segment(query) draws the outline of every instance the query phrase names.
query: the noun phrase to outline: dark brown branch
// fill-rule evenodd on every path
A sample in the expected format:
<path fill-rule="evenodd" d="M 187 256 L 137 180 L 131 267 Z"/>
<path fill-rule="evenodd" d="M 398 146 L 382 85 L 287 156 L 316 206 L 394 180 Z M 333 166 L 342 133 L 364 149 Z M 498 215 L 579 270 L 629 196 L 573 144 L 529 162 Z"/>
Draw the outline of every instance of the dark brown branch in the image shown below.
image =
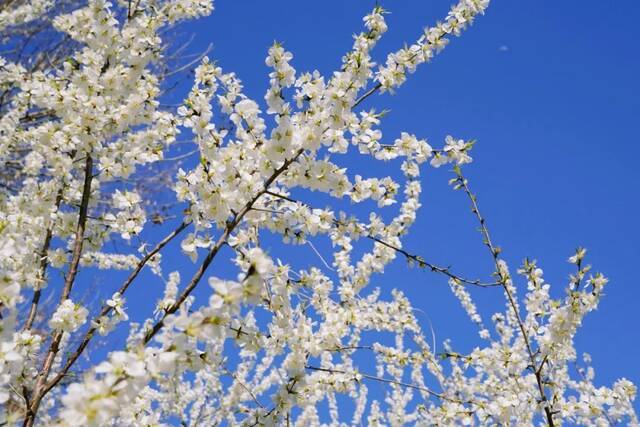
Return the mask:
<path fill-rule="evenodd" d="M 87 154 L 85 161 L 83 191 L 76 230 L 71 262 L 64 283 L 60 300 L 60 305 L 68 298 L 73 286 L 78 270 L 79 263 L 81 258 L 90 199 L 92 178 L 93 160 L 90 154 Z M 63 333 L 62 331 L 55 331 L 47 354 L 45 358 L 41 369 L 37 377 L 37 381 L 33 391 L 33 396 L 31 399 L 31 404 L 27 409 L 26 416 L 23 425 L 27 427 L 33 426 L 38 408 L 43 397 L 46 382 L 59 348 Z"/>
<path fill-rule="evenodd" d="M 196 287 L 209 266 L 216 256 L 231 234 L 260 197 L 266 193 L 271 185 L 282 173 L 286 171 L 291 164 L 297 160 L 304 151 L 301 147 L 291 159 L 285 160 L 282 166 L 275 171 L 263 184 L 263 190 L 260 191 L 246 203 L 242 210 L 229 221 L 222 234 L 208 253 L 203 262 L 192 278 L 189 284 L 181 294 L 173 305 L 166 310 L 162 318 L 149 330 L 144 339 L 144 343 L 147 344 L 163 326 L 166 317 L 176 312 Z"/>
<path fill-rule="evenodd" d="M 443 274 L 452 279 L 464 284 L 482 287 L 490 287 L 501 286 L 501 284 L 497 282 L 491 283 L 484 283 L 477 279 L 470 279 L 459 276 L 451 272 L 449 267 L 441 267 L 426 261 L 424 258 L 418 255 L 412 254 L 405 250 L 397 247 L 389 243 L 366 232 L 366 230 L 362 230 L 365 237 L 391 249 L 402 255 L 407 259 L 416 262 L 420 268 L 426 268 L 433 272 Z M 312 210 L 312 206 L 284 195 L 270 191 L 266 191 L 266 194 L 297 204 L 300 204 Z M 347 225 L 338 220 L 334 220 L 334 225 L 345 226 Z M 275 213 L 279 212 L 271 212 Z"/>
<path fill-rule="evenodd" d="M 366 92 L 354 102 L 352 108 L 356 107 L 363 102 L 370 96 L 382 88 L 382 84 L 381 83 L 377 83 L 377 84 Z"/>

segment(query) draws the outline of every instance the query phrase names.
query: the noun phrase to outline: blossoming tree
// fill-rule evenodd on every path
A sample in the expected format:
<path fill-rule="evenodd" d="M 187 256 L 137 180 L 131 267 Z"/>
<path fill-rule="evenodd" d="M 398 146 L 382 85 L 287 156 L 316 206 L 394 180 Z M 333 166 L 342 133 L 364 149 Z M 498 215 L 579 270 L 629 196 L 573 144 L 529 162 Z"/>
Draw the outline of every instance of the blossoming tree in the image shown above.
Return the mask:
<path fill-rule="evenodd" d="M 609 387 L 597 387 L 587 355 L 577 371 L 573 338 L 585 315 L 596 308 L 608 279 L 591 273 L 582 248 L 568 259 L 576 268 L 562 300 L 552 299 L 541 268 L 527 259 L 514 275 L 495 244 L 464 172 L 474 142 L 450 137 L 436 147 L 407 132 L 390 141 L 381 134 L 382 113 L 362 110 L 361 103 L 375 93 L 398 89 L 417 67 L 432 60 L 454 36 L 459 36 L 488 6 L 489 0 L 459 0 L 442 22 L 426 30 L 414 43 L 389 54 L 381 66 L 372 61 L 372 50 L 387 28 L 381 6 L 364 17 L 364 28 L 334 74 L 299 73 L 291 66 L 292 54 L 276 43 L 269 49 L 266 63 L 272 70 L 263 104 L 244 96 L 241 79 L 205 58 L 197 68 L 192 89 L 175 112 L 159 107 L 163 78 L 155 66 L 161 55 L 160 31 L 166 26 L 213 12 L 211 0 L 90 0 L 87 6 L 55 17 L 54 26 L 80 46 L 61 66 L 34 70 L 0 57 L 0 79 L 7 107 L 0 116 L 0 162 L 6 162 L 19 149 L 21 178 L 0 195 L 0 423 L 38 425 L 432 425 L 639 424 L 633 408 L 636 386 L 623 378 Z M 467 278 L 403 249 L 402 238 L 416 219 L 421 191 L 420 170 L 428 166 L 453 168 L 452 187 L 468 199 L 495 271 L 490 281 Z M 398 290 L 388 300 L 368 285 L 398 256 L 447 279 L 452 291 L 477 327 L 482 345 L 465 355 L 448 346 L 437 354 L 425 337 L 409 300 Z M 183 211 L 167 234 L 143 243 L 139 234 L 150 225 L 140 195 L 133 190 L 139 168 L 162 160 L 180 133 L 192 135 L 201 160 L 176 174 L 173 188 Z M 320 256 L 317 266 L 296 271 L 283 259 L 275 259 L 261 244 L 261 238 L 275 235 L 289 246 L 324 239 L 333 246 L 332 260 Z M 82 270 L 126 271 L 128 275 L 120 285 L 109 281 L 109 298 L 93 309 L 82 301 L 78 276 Z M 43 13 L 55 13 L 56 4 L 49 0 L 9 2 L 0 8 L 0 29 L 27 24 Z M 125 300 L 144 269 L 157 277 L 157 309 L 149 313 L 127 313 Z M 352 153 L 379 161 L 400 160 L 402 178 L 351 175 L 340 160 Z M 485 324 L 467 288 L 479 286 L 504 297 L 504 309 Z M 175 241 L 197 267 L 189 278 L 179 271 L 163 272 L 162 250 Z M 356 204 L 373 200 L 378 206 L 366 216 L 341 209 L 343 199 Z M 107 343 L 107 356 L 85 358 L 97 340 Z M 218 278 L 216 265 L 233 264 L 237 278 Z M 310 194 L 323 193 L 336 204 L 316 207 Z M 48 119 L 32 123 L 22 118 L 46 110 Z M 121 252 L 108 251 L 113 240 L 130 243 Z M 124 346 L 112 337 L 123 328 L 129 332 Z M 221 127 L 214 118 L 223 115 L 230 124 Z"/>

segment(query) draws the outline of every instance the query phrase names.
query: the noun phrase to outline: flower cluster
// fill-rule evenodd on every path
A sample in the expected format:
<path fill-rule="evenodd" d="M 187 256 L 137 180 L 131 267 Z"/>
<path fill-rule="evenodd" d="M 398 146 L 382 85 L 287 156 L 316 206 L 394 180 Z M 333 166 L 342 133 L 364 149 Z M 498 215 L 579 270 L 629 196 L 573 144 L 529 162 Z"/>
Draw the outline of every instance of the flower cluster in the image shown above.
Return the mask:
<path fill-rule="evenodd" d="M 413 44 L 389 55 L 384 66 L 380 67 L 376 75 L 376 79 L 384 90 L 392 90 L 402 85 L 406 80 L 407 73 L 413 73 L 419 65 L 428 62 L 448 44 L 450 35 L 459 36 L 466 27 L 472 23 L 476 16 L 483 13 L 489 4 L 489 0 L 460 0 L 450 11 L 445 20 L 436 26 L 425 29 L 424 34 Z"/>
<path fill-rule="evenodd" d="M 0 31 L 4 30 L 8 27 L 20 25 L 28 23 L 42 16 L 46 11 L 52 7 L 54 3 L 53 0 L 30 0 L 18 5 L 14 7 L 3 7 L 0 11 Z"/>
<path fill-rule="evenodd" d="M 489 0 L 460 0 L 441 23 L 425 30 L 416 43 L 388 55 L 385 65 L 377 66 L 371 52 L 387 29 L 381 6 L 363 18 L 364 27 L 336 71 L 325 77 L 317 70 L 300 74 L 294 67 L 294 55 L 277 42 L 268 51 L 269 83 L 263 101 L 245 95 L 240 77 L 205 57 L 199 62 L 191 89 L 176 112 L 160 107 L 165 75 L 155 65 L 165 46 L 161 36 L 166 25 L 211 13 L 213 6 L 209 0 L 89 1 L 85 7 L 56 17 L 53 25 L 80 46 L 59 68 L 34 71 L 0 58 L 0 85 L 9 89 L 10 105 L 0 119 L 0 163 L 7 166 L 20 151 L 22 178 L 17 189 L 0 193 L 0 314 L 0 422 L 32 425 L 168 425 L 178 420 L 188 425 L 361 425 L 532 425 L 639 423 L 633 407 L 637 388 L 624 378 L 607 387 L 596 385 L 588 356 L 578 368 L 574 338 L 586 314 L 596 309 L 608 279 L 591 271 L 581 247 L 569 260 L 576 269 L 566 287 L 566 297 L 556 301 L 536 262 L 528 259 L 518 271 L 528 290 L 524 296 L 493 243 L 461 167 L 471 162 L 472 141 L 447 136 L 442 147 L 406 131 L 391 140 L 382 131 L 385 111 L 361 107 L 374 93 L 398 89 L 417 66 L 428 61 L 486 10 Z M 422 189 L 421 170 L 429 166 L 453 165 L 452 185 L 468 196 L 494 266 L 495 283 L 462 277 L 404 249 L 403 238 L 417 219 Z M 479 332 L 480 345 L 462 354 L 448 340 L 439 354 L 426 338 L 411 301 L 401 291 L 375 288 L 376 280 L 397 257 L 442 276 Z M 155 243 L 146 241 L 151 225 L 135 183 L 141 167 L 164 159 L 180 132 L 191 136 L 200 161 L 186 162 L 176 174 L 174 184 L 179 224 Z M 95 311 L 82 295 L 83 278 L 107 269 L 106 296 Z M 0 11 L 0 27 L 36 18 L 48 2 L 31 2 Z M 484 320 L 481 305 L 475 301 L 472 286 L 504 294 L 505 309 Z M 133 304 L 128 289 L 144 280 L 156 310 L 145 315 Z M 173 242 L 196 266 L 163 274 L 177 264 L 162 250 Z M 315 256 L 297 268 L 287 262 L 290 245 L 307 245 Z M 352 173 L 344 159 L 355 158 L 383 166 Z M 97 334 L 111 344 L 105 357 L 89 352 Z M 23 118 L 35 111 L 47 111 L 47 118 L 29 125 Z M 129 337 L 121 348 L 112 332 L 127 328 Z M 351 399 L 353 411 L 342 411 L 344 399 Z"/>
<path fill-rule="evenodd" d="M 55 330 L 61 330 L 67 332 L 72 332 L 76 330 L 85 323 L 89 311 L 81 305 L 75 303 L 69 299 L 65 299 L 58 307 L 48 322 L 50 327 Z"/>

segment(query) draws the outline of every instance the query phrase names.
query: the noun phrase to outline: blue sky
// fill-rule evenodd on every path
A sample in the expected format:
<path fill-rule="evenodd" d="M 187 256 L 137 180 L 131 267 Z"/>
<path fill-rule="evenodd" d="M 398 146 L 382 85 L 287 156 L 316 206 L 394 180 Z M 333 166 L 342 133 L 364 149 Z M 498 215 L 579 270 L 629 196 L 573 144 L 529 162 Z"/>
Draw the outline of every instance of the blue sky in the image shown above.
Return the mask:
<path fill-rule="evenodd" d="M 640 294 L 636 270 L 640 259 L 640 225 L 637 220 L 640 170 L 635 164 L 640 152 L 638 144 L 640 104 L 640 28 L 637 24 L 640 6 L 636 0 L 601 2 L 535 0 L 493 1 L 488 13 L 460 38 L 455 39 L 432 63 L 421 67 L 394 96 L 376 96 L 362 108 L 391 109 L 382 126 L 386 140 L 393 141 L 403 130 L 428 139 L 434 147 L 442 146 L 445 134 L 479 141 L 472 153 L 475 161 L 465 170 L 496 243 L 503 248 L 505 258 L 515 270 L 524 257 L 536 258 L 557 293 L 564 287 L 573 270 L 566 260 L 579 244 L 588 248 L 588 262 L 611 279 L 599 310 L 588 316 L 576 339 L 578 350 L 592 353 L 598 384 L 607 385 L 622 376 L 640 384 L 640 341 L 638 305 Z M 202 50 L 210 42 L 214 44 L 211 56 L 227 71 L 234 71 L 244 80 L 247 95 L 261 101 L 269 80 L 264 60 L 268 47 L 276 39 L 294 54 L 293 66 L 299 71 L 321 70 L 325 75 L 339 67 L 341 55 L 351 46 L 351 35 L 361 29 L 361 18 L 376 2 L 326 0 L 322 2 L 238 0 L 218 0 L 214 14 L 182 29 L 197 34 L 192 50 Z M 463 194 L 451 190 L 446 181 L 453 175 L 445 169 L 428 169 L 423 174 L 423 207 L 405 247 L 438 264 L 450 265 L 467 276 L 488 276 L 492 265 Z M 425 329 L 431 323 L 438 343 L 449 337 L 463 351 L 474 344 L 475 328 L 468 320 L 441 277 L 408 268 L 400 259 L 382 276 L 375 277 L 375 284 L 388 291 L 394 286 L 406 292 L 422 313 Z M 383 60 L 388 52 L 416 39 L 422 28 L 445 16 L 451 2 L 446 0 L 416 1 L 388 1 L 379 2 L 392 13 L 387 17 L 390 30 L 375 51 L 376 59 Z M 503 305 L 499 290 L 474 291 L 485 316 Z M 179 269 L 188 259 L 170 260 Z M 361 166 L 354 160 L 346 165 L 355 170 Z M 211 273 L 216 275 L 219 267 L 213 263 Z M 177 89 L 186 92 L 190 83 Z"/>

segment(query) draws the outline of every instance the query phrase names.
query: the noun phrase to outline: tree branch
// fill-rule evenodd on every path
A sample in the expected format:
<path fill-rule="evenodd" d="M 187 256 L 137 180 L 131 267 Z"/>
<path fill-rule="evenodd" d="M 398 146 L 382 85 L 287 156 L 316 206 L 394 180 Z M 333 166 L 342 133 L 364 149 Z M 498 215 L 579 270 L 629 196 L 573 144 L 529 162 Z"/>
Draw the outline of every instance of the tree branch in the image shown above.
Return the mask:
<path fill-rule="evenodd" d="M 461 404 L 474 404 L 470 401 L 464 401 L 447 397 L 440 393 L 434 391 L 425 387 L 413 384 L 367 374 L 359 372 L 355 372 L 351 373 L 346 371 L 312 366 L 307 365 L 305 368 L 310 370 L 333 373 L 352 375 L 356 381 L 358 376 L 368 379 L 386 383 L 399 385 L 403 387 L 410 388 L 421 391 L 443 400 Z"/>
<path fill-rule="evenodd" d="M 49 264 L 48 259 L 48 252 L 52 238 L 54 222 L 52 221 L 47 229 L 45 239 L 42 247 L 39 253 L 40 264 L 36 279 L 38 283 L 35 283 L 35 289 L 30 308 L 23 330 L 27 331 L 30 330 L 36 317 L 37 309 L 41 296 L 41 287 L 45 279 L 47 268 Z M 62 200 L 63 192 L 63 186 L 61 186 L 57 194 L 54 206 L 55 206 L 56 212 L 59 208 Z"/>
<path fill-rule="evenodd" d="M 427 268 L 433 272 L 443 274 L 452 279 L 456 280 L 461 283 L 481 287 L 490 287 L 501 286 L 501 284 L 497 282 L 489 283 L 484 283 L 477 279 L 470 279 L 459 276 L 451 272 L 449 267 L 441 267 L 426 261 L 424 258 L 418 255 L 412 254 L 405 250 L 397 247 L 383 240 L 368 233 L 367 230 L 362 230 L 364 236 L 369 239 L 389 248 L 404 256 L 407 259 L 416 262 L 420 268 Z M 288 201 L 295 204 L 300 204 L 310 209 L 313 209 L 313 207 L 305 203 L 284 195 L 270 191 L 266 191 L 266 194 Z M 333 219 L 333 224 L 341 226 L 346 226 L 346 224 L 338 220 Z M 275 214 L 280 212 L 271 212 Z"/>
<path fill-rule="evenodd" d="M 468 181 L 463 176 L 460 168 L 457 165 L 454 169 L 459 187 L 463 189 L 470 201 L 472 206 L 472 211 L 476 217 L 480 225 L 480 229 L 484 243 L 491 253 L 499 279 L 499 283 L 502 285 L 523 337 L 535 376 L 542 403 L 544 404 L 544 409 L 547 421 L 549 427 L 555 427 L 552 410 L 548 399 L 545 393 L 542 381 L 542 365 L 538 368 L 529 337 L 520 314 L 514 297 L 507 284 L 508 278 L 503 275 L 500 266 L 500 249 L 493 245 L 485 220 L 479 210 L 476 197 L 471 191 L 468 185 Z"/>
<path fill-rule="evenodd" d="M 266 193 L 271 185 L 291 164 L 297 160 L 304 151 L 301 147 L 292 158 L 287 160 L 264 182 L 263 189 L 247 202 L 240 212 L 234 216 L 232 220 L 228 222 L 222 234 L 208 253 L 203 262 L 192 278 L 189 284 L 181 294 L 173 305 L 166 310 L 163 316 L 146 334 L 144 340 L 144 344 L 148 343 L 163 326 L 166 317 L 176 312 L 199 283 L 202 277 L 211 263 L 230 235 L 259 198 Z"/>
<path fill-rule="evenodd" d="M 139 274 L 148 261 L 152 258 L 172 240 L 184 230 L 190 224 L 187 222 L 182 222 L 179 226 L 168 235 L 140 260 L 136 267 L 121 286 L 117 292 L 123 295 Z M 76 349 L 68 358 L 62 369 L 56 375 L 46 386 L 44 390 L 43 395 L 49 391 L 59 383 L 83 352 L 88 345 L 95 334 L 96 328 L 92 325 L 84 336 L 81 342 Z M 104 304 L 99 314 L 94 319 L 91 324 L 103 317 L 108 315 L 114 307 Z"/>
<path fill-rule="evenodd" d="M 87 154 L 85 161 L 83 191 L 75 235 L 74 245 L 69 269 L 63 286 L 60 303 L 64 302 L 68 298 L 71 291 L 77 274 L 83 246 L 85 230 L 91 191 L 93 160 L 90 154 Z M 43 396 L 46 382 L 59 348 L 63 333 L 62 331 L 55 331 L 53 335 L 49 349 L 37 378 L 36 385 L 34 389 L 30 407 L 28 407 L 23 426 L 28 427 L 33 426 L 36 414 Z"/>

